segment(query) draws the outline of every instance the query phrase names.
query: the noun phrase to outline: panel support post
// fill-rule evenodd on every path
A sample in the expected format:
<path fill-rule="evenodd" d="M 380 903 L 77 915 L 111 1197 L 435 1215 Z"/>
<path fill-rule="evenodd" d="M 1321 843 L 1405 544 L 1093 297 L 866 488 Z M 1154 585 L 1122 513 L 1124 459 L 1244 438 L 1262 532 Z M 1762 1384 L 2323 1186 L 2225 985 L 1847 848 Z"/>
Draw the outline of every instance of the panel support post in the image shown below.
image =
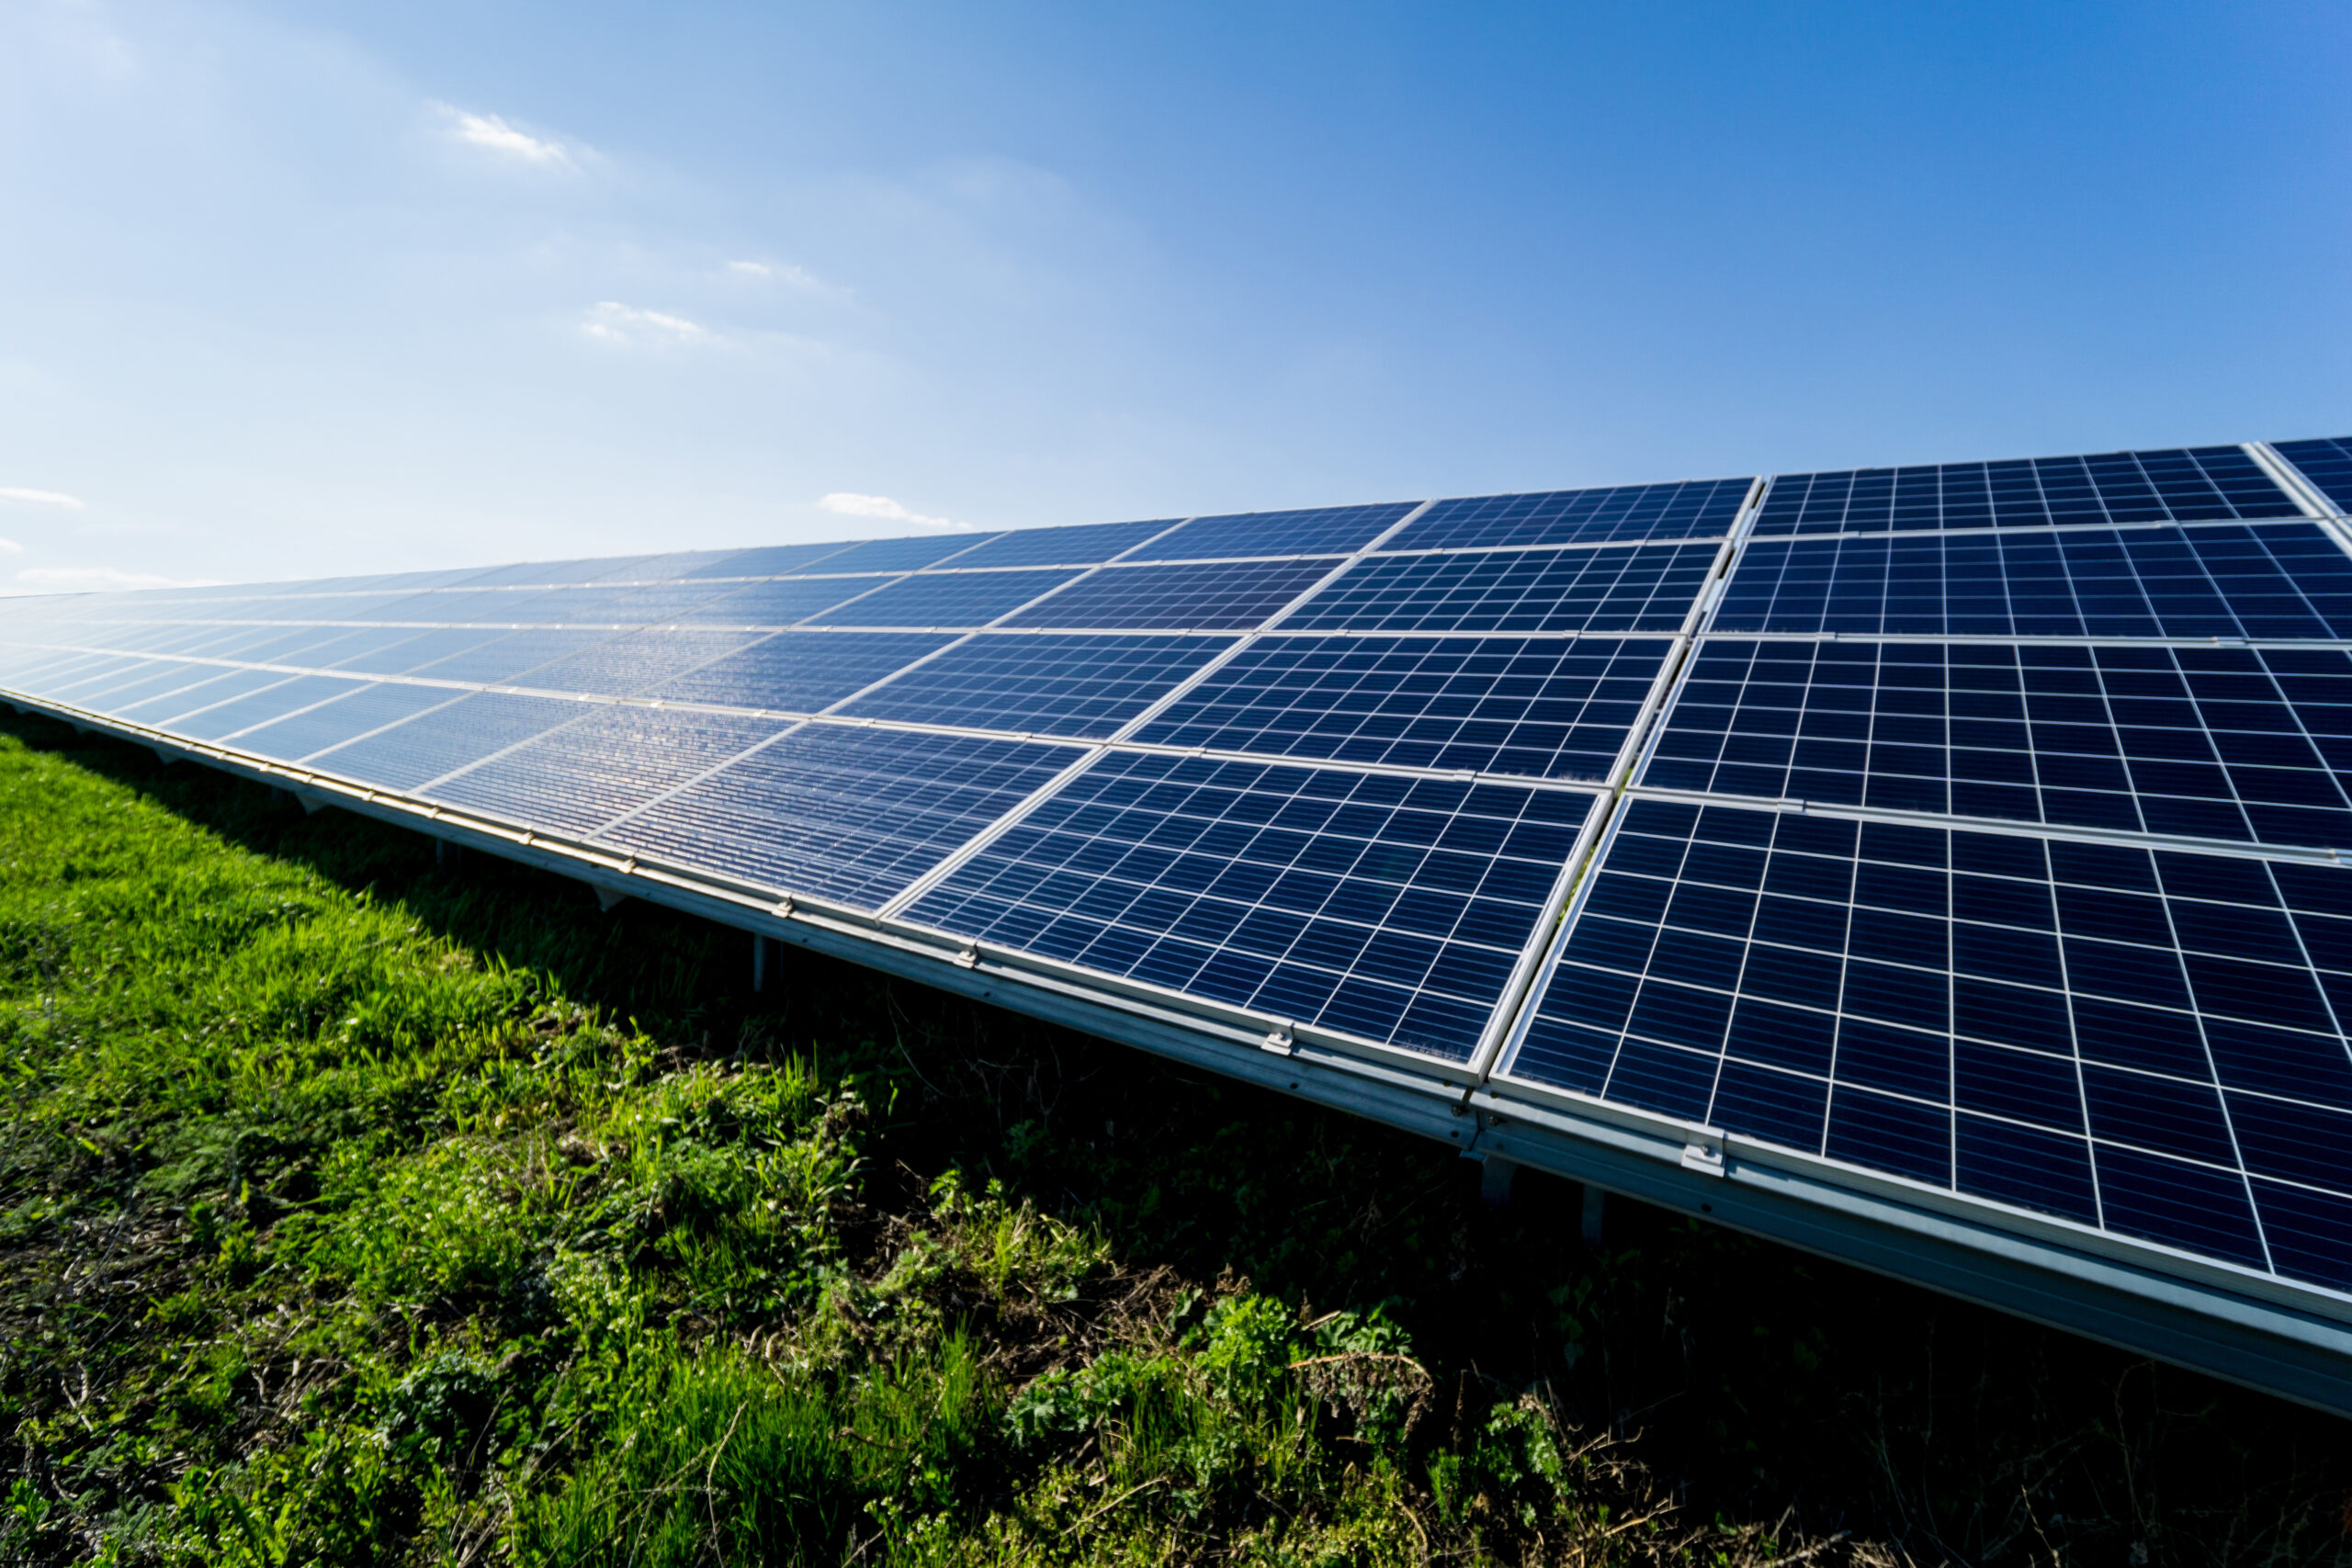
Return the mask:
<path fill-rule="evenodd" d="M 1580 1237 L 1584 1247 L 1598 1249 L 1603 1242 L 1608 1193 L 1602 1189 L 1589 1182 L 1583 1185 Z"/>
<path fill-rule="evenodd" d="M 771 987 L 774 964 L 775 940 L 762 934 L 754 933 L 752 940 L 752 988 L 754 993 L 765 993 Z"/>
<path fill-rule="evenodd" d="M 1480 1201 L 1488 1208 L 1498 1208 L 1507 1204 L 1510 1200 L 1518 1166 L 1517 1162 L 1489 1155 L 1483 1160 L 1480 1183 Z"/>
<path fill-rule="evenodd" d="M 608 913 L 629 898 L 630 894 L 596 884 L 594 889 L 600 910 Z"/>
<path fill-rule="evenodd" d="M 436 872 L 454 873 L 460 869 L 464 855 L 464 846 L 438 837 L 435 840 L 435 865 Z"/>

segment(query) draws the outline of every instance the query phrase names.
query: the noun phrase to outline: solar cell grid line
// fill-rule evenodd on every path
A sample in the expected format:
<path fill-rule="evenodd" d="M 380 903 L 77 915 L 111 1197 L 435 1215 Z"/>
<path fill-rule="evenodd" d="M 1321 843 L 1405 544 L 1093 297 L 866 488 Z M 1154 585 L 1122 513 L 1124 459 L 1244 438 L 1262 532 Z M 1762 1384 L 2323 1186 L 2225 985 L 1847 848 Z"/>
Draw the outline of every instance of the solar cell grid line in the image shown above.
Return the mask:
<path fill-rule="evenodd" d="M 674 618 L 681 624 L 786 628 L 899 580 L 889 576 L 784 578 L 752 582 L 682 612 Z"/>
<path fill-rule="evenodd" d="M 1250 557 L 1343 556 L 1359 550 L 1428 502 L 1400 502 L 1327 508 L 1194 516 L 1120 557 L 1122 563 L 1184 561 Z"/>
<path fill-rule="evenodd" d="M 1292 636 L 1261 637 L 1132 738 L 1136 744 L 1593 782 L 1608 778 L 1673 646 L 1665 640 Z"/>
<path fill-rule="evenodd" d="M 735 552 L 707 565 L 684 572 L 684 579 L 729 581 L 774 577 L 808 569 L 852 547 L 848 542 L 762 547 Z"/>
<path fill-rule="evenodd" d="M 2263 444 L 2272 455 L 2283 460 L 2324 504 L 2325 510 L 2340 516 L 2352 513 L 2352 438 L 2321 438 Z"/>
<path fill-rule="evenodd" d="M 1083 750 L 1068 743 L 926 734 L 811 720 L 799 723 L 693 783 L 596 830 L 597 841 L 775 890 L 873 911 L 1067 766 Z"/>
<path fill-rule="evenodd" d="M 629 697 L 733 654 L 758 637 L 758 633 L 737 631 L 721 632 L 673 626 L 625 633 L 511 676 L 499 683 L 541 691 Z"/>
<path fill-rule="evenodd" d="M 529 828 L 551 828 L 581 839 L 783 732 L 792 720 L 618 704 L 594 706 L 551 731 L 526 739 L 445 775 L 425 787 L 435 799 Z"/>
<path fill-rule="evenodd" d="M 953 633 L 784 631 L 773 634 L 719 660 L 670 678 L 648 690 L 654 699 L 780 712 L 813 715 L 865 691 L 958 640 Z"/>
<path fill-rule="evenodd" d="M 1095 753 L 1090 750 L 961 847 L 899 892 L 881 911 L 887 917 L 897 917 L 938 883 L 984 849 L 1089 767 Z M 1298 584 L 1291 600 L 1271 608 L 1260 620 L 1259 628 L 1277 620 L 1419 516 L 1430 503 L 1422 502 L 1364 540 L 1351 555 L 1326 564 L 1325 574 Z M 1213 674 L 1262 632 L 1252 628 L 1222 653 L 1216 654 L 1129 719 L 1109 738 L 1108 745 L 1125 740 Z M 1091 572 L 1075 587 L 1094 581 L 1110 568 Z"/>
<path fill-rule="evenodd" d="M 465 689 L 390 682 L 356 683 L 349 693 L 277 720 L 264 723 L 222 739 L 237 750 L 289 763 L 415 716 L 435 708 L 464 699 Z"/>
<path fill-rule="evenodd" d="M 1185 678 L 1236 644 L 1232 637 L 998 632 L 981 633 L 888 680 L 834 710 L 848 716 L 931 723 L 962 723 L 975 728 L 1104 740 Z"/>
<path fill-rule="evenodd" d="M 2341 1024 L 2352 988 L 2352 873 L 2339 866 L 2199 854 L 1643 801 L 1629 804 L 1555 948 L 1540 996 L 1501 1069 L 1510 1077 L 2342 1291 L 2352 1284 L 2352 1178 L 2331 1154 L 2352 1128 L 2352 1057 Z"/>
<path fill-rule="evenodd" d="M 2228 637 L 2256 640 L 2340 640 L 2352 634 L 2352 559 L 2317 523 L 2298 522 L 1939 536 L 1750 540 L 1739 547 L 1730 580 L 1706 626 L 1711 632 L 2076 637 Z"/>
<path fill-rule="evenodd" d="M 948 934 L 1099 971 L 1272 1018 L 1456 1063 L 1468 1061 L 1597 796 L 1586 792 L 1426 779 L 1269 762 L 1239 762 L 1111 750 L 918 897 L 902 917 Z"/>
<path fill-rule="evenodd" d="M 457 701 L 300 759 L 303 765 L 372 787 L 413 794 L 469 764 L 580 716 L 587 705 L 582 699 L 476 691 Z"/>
<path fill-rule="evenodd" d="M 1720 552 L 1713 543 L 1613 547 L 1559 547 L 1456 555 L 1377 556 L 1360 561 L 1343 577 L 1280 622 L 1283 630 L 1513 632 L 1676 632 L 1680 630 Z"/>
<path fill-rule="evenodd" d="M 1087 566 L 1103 564 L 1155 539 L 1186 519 L 1168 519 L 1025 529 L 1002 534 L 956 559 L 958 568 L 1035 566 Z"/>
<path fill-rule="evenodd" d="M 901 572 L 946 564 L 999 535 L 993 534 L 967 534 L 941 536 L 916 536 L 871 540 L 854 545 L 824 560 L 827 573 L 886 571 Z"/>
<path fill-rule="evenodd" d="M 458 586 L 477 589 L 505 587 L 548 587 L 589 581 L 594 578 L 656 558 L 650 556 L 584 558 L 552 562 L 526 562 L 489 569 L 463 580 Z"/>
<path fill-rule="evenodd" d="M 1389 551 L 1721 537 L 1728 532 L 1757 480 L 1738 479 L 1441 500 L 1384 548 Z"/>
<path fill-rule="evenodd" d="M 1110 565 L 1099 569 L 1000 622 L 1009 627 L 1036 629 L 1159 631 L 1251 630 L 1327 574 L 1344 558 L 1330 557 L 1296 559 L 1212 561 L 1169 565 Z"/>
<path fill-rule="evenodd" d="M 1083 569 L 1057 568 L 985 571 L 926 573 L 905 577 L 873 592 L 810 618 L 808 625 L 908 628 L 975 628 L 990 624 L 1080 577 Z"/>
<path fill-rule="evenodd" d="M 1700 644 L 1636 778 L 1643 787 L 1917 813 L 2007 819 L 2166 837 L 2317 847 L 2352 846 L 2352 805 L 2342 781 L 2352 773 L 2352 651 L 2324 649 L 1747 641 L 1711 637 Z"/>
<path fill-rule="evenodd" d="M 2297 516 L 2301 510 L 2244 449 L 2235 446 L 1775 476 L 1773 491 L 1754 525 L 1757 536 L 2049 525 L 2066 523 L 2119 524 Z"/>
<path fill-rule="evenodd" d="M 540 628 L 508 632 L 503 636 L 414 667 L 401 673 L 434 679 L 483 685 L 514 682 L 536 671 L 614 639 L 616 634 L 601 629 Z"/>
<path fill-rule="evenodd" d="M 290 679 L 286 673 L 270 671 L 227 669 L 192 684 L 175 688 L 146 700 L 130 703 L 109 716 L 149 728 L 167 730 L 181 718 L 220 703 Z"/>

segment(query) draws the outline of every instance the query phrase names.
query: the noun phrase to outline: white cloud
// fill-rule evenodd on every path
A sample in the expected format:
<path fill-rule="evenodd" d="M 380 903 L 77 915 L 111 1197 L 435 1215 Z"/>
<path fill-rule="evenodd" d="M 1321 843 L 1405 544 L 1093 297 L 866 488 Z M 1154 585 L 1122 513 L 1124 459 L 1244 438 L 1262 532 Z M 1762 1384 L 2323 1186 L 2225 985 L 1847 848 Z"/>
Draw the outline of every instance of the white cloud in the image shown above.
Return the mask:
<path fill-rule="evenodd" d="M 536 167 L 577 171 L 580 166 L 570 150 L 558 141 L 532 135 L 495 115 L 477 115 L 443 104 L 436 104 L 433 106 L 445 119 L 448 134 L 461 143 L 512 162 Z"/>
<path fill-rule="evenodd" d="M 17 541 L 0 536 L 0 554 L 22 554 L 25 547 Z"/>
<path fill-rule="evenodd" d="M 0 487 L 0 502 L 56 507 L 70 510 L 83 510 L 86 503 L 79 498 L 66 493 L 28 488 Z"/>
<path fill-rule="evenodd" d="M 632 307 L 615 301 L 601 301 L 590 309 L 580 327 L 585 334 L 602 341 L 638 346 L 710 345 L 723 344 L 726 340 L 693 321 L 673 314 Z"/>
<path fill-rule="evenodd" d="M 821 497 L 817 504 L 823 509 L 846 515 L 881 519 L 955 531 L 968 531 L 969 525 L 944 518 L 915 514 L 893 498 L 851 492 L 831 492 Z"/>
<path fill-rule="evenodd" d="M 15 581 L 37 592 L 105 592 L 149 588 L 197 585 L 191 582 L 154 574 L 123 571 L 113 568 L 91 567 L 87 568 L 32 569 L 17 571 Z"/>
<path fill-rule="evenodd" d="M 775 282 L 811 293 L 831 294 L 836 292 L 833 288 L 802 267 L 789 264 L 768 263 L 753 260 L 730 260 L 726 265 L 726 271 L 733 276 Z"/>

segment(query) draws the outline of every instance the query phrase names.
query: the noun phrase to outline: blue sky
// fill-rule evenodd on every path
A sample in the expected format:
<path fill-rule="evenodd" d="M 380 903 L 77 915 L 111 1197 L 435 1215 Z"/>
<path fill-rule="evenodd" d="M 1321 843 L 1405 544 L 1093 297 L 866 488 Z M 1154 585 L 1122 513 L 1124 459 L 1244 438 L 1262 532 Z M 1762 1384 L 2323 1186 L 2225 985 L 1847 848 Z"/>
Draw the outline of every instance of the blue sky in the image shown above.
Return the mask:
<path fill-rule="evenodd" d="M 2326 4 L 1346 6 L 189 4 L 175 0 L 0 0 L 0 592 L 267 577 L 2156 445 L 2352 431 L 2351 11 Z"/>

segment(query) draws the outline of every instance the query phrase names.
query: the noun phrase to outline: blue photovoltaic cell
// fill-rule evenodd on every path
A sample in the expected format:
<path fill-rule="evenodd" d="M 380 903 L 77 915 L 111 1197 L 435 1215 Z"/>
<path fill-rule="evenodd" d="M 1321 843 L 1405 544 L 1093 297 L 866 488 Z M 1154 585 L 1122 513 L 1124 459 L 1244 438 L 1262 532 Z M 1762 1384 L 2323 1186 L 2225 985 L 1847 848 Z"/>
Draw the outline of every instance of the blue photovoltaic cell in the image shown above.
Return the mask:
<path fill-rule="evenodd" d="M 825 561 L 826 572 L 899 572 L 942 564 L 995 536 L 963 534 L 942 536 L 919 536 L 874 540 L 850 547 Z"/>
<path fill-rule="evenodd" d="M 597 835 L 628 852 L 664 858 L 775 890 L 876 909 L 1046 782 L 1083 752 L 1067 746 L 811 723 Z"/>
<path fill-rule="evenodd" d="M 548 733 L 444 780 L 432 790 L 436 799 L 521 824 L 582 836 L 722 764 L 777 733 L 789 720 L 600 704 Z"/>
<path fill-rule="evenodd" d="M 2352 513 L 2352 438 L 2321 438 L 2309 440 L 2272 443 L 2273 448 L 2293 465 L 2302 477 L 2329 501 L 2337 513 Z"/>
<path fill-rule="evenodd" d="M 1754 535 L 2242 519 L 2300 516 L 2292 500 L 2240 447 L 2219 446 L 2010 461 L 1787 475 L 1776 478 L 1754 524 Z"/>
<path fill-rule="evenodd" d="M 1671 645 L 1663 640 L 1623 641 L 1587 638 L 1284 637 L 1259 638 L 1136 735 L 1140 743 L 1337 761 L 1596 781 L 1608 776 Z"/>
<path fill-rule="evenodd" d="M 707 582 L 655 584 L 629 590 L 600 605 L 593 618 L 605 624 L 628 626 L 655 625 L 678 620 L 731 592 L 727 584 Z"/>
<path fill-rule="evenodd" d="M 283 671 L 229 670 L 196 683 L 175 687 L 147 700 L 107 706 L 109 716 L 135 724 L 164 729 L 174 728 L 174 721 L 183 716 L 289 680 Z"/>
<path fill-rule="evenodd" d="M 754 583 L 678 614 L 676 619 L 683 624 L 775 627 L 789 626 L 895 581 L 888 576 L 786 579 Z"/>
<path fill-rule="evenodd" d="M 1026 529 L 1002 535 L 957 558 L 954 564 L 958 569 L 1099 564 L 1111 559 L 1174 525 L 1177 518 L 1147 521 Z"/>
<path fill-rule="evenodd" d="M 291 762 L 461 698 L 462 694 L 450 688 L 397 683 L 362 685 L 335 699 L 234 736 L 236 749 Z"/>
<path fill-rule="evenodd" d="M 544 587 L 583 582 L 609 575 L 657 558 L 642 556 L 544 562 L 527 562 L 492 569 L 463 580 L 462 586 L 471 589 L 503 587 Z"/>
<path fill-rule="evenodd" d="M 360 683 L 347 679 L 325 676 L 282 677 L 284 682 L 174 719 L 166 728 L 175 734 L 203 740 L 220 739 L 266 722 L 356 691 Z"/>
<path fill-rule="evenodd" d="M 642 558 L 604 574 L 594 581 L 658 584 L 672 582 L 700 570 L 718 564 L 743 552 L 722 550 L 685 551 Z"/>
<path fill-rule="evenodd" d="M 446 660 L 469 653 L 514 635 L 492 628 L 435 628 L 421 632 L 406 628 L 377 628 L 387 639 L 376 648 L 360 647 L 338 659 L 334 659 L 330 667 L 347 672 L 378 675 L 408 675 Z M 322 649 L 322 663 L 328 663 L 329 655 Z"/>
<path fill-rule="evenodd" d="M 409 672 L 423 678 L 466 682 L 500 683 L 516 681 L 530 671 L 581 652 L 616 635 L 604 629 L 549 629 L 516 631 L 467 650 L 417 666 Z"/>
<path fill-rule="evenodd" d="M 1374 557 L 1364 559 L 1284 619 L 1283 629 L 1552 632 L 1679 631 L 1719 550 L 1707 544 L 1599 548 L 1555 549 L 1440 556 Z"/>
<path fill-rule="evenodd" d="M 845 715 L 910 722 L 1104 739 L 1233 643 L 1232 637 L 996 633 L 974 637 L 868 694 L 842 710 Z"/>
<path fill-rule="evenodd" d="M 811 567 L 853 547 L 845 542 L 766 547 L 736 552 L 681 574 L 687 579 L 741 579 L 776 576 Z"/>
<path fill-rule="evenodd" d="M 924 627 L 978 627 L 994 620 L 1080 575 L 1077 569 L 940 573 L 910 577 L 814 618 L 809 624 L 823 626 Z"/>
<path fill-rule="evenodd" d="M 1456 1061 L 1469 1057 L 1593 804 L 1584 794 L 1297 767 L 1110 752 L 910 906 L 908 918 L 949 932 Z"/>
<path fill-rule="evenodd" d="M 583 705 L 574 700 L 480 692 L 385 730 L 311 756 L 310 764 L 352 780 L 394 790 L 416 790 L 442 775 L 580 716 Z"/>
<path fill-rule="evenodd" d="M 1329 559 L 1220 561 L 1175 566 L 1104 568 L 1009 618 L 1005 624 L 1013 627 L 1157 630 L 1236 630 L 1254 628 L 1329 572 L 1338 561 Z"/>
<path fill-rule="evenodd" d="M 1758 540 L 1744 547 L 1711 628 L 1716 631 L 2008 636 L 2341 638 L 2352 634 L 2352 561 L 2316 524 L 2282 524 L 1953 536 Z"/>
<path fill-rule="evenodd" d="M 2288 845 L 2352 847 L 2352 810 L 2338 776 L 2352 773 L 2352 655 L 2334 649 L 1757 642 L 1709 640 L 1696 654 L 1642 783 L 1664 788 Z"/>
<path fill-rule="evenodd" d="M 52 677 L 45 682 L 45 689 L 58 698 L 82 707 L 90 705 L 86 699 L 105 692 L 109 687 L 136 679 L 152 668 L 152 661 L 144 657 L 127 654 L 98 655 L 91 661 L 74 670 L 70 676 Z"/>
<path fill-rule="evenodd" d="M 1720 537 L 1728 532 L 1753 481 L 1742 479 L 1442 500 L 1383 546 L 1383 553 L 1422 549 L 1668 540 Z"/>
<path fill-rule="evenodd" d="M 336 637 L 306 651 L 307 663 L 321 669 L 363 669 L 390 655 L 394 647 L 408 645 L 423 637 L 441 635 L 435 633 L 421 633 L 409 626 L 370 626 L 340 632 Z"/>
<path fill-rule="evenodd" d="M 1190 560 L 1245 557 L 1345 554 L 1359 549 L 1414 509 L 1414 502 L 1330 508 L 1196 517 L 1125 558 L 1136 561 Z"/>
<path fill-rule="evenodd" d="M 221 673 L 219 667 L 172 660 L 148 660 L 145 669 L 133 680 L 110 682 L 102 692 L 95 693 L 90 704 L 76 704 L 112 712 L 120 712 L 133 705 L 185 688 Z"/>
<path fill-rule="evenodd" d="M 2352 872 L 2343 868 L 1635 800 L 1591 885 L 1508 1071 L 1521 1077 L 2304 1280 L 2344 1289 L 2352 1274 L 2352 1049 L 2338 1021 L 2352 995 Z"/>
<path fill-rule="evenodd" d="M 685 630 L 667 627 L 622 635 L 549 663 L 541 664 L 514 679 L 514 683 L 538 690 L 630 697 L 736 651 L 759 637 L 756 633 Z"/>
<path fill-rule="evenodd" d="M 954 640 L 947 633 L 786 633 L 778 634 L 654 687 L 646 694 L 662 700 L 807 714 L 814 714 L 865 688 Z"/>

